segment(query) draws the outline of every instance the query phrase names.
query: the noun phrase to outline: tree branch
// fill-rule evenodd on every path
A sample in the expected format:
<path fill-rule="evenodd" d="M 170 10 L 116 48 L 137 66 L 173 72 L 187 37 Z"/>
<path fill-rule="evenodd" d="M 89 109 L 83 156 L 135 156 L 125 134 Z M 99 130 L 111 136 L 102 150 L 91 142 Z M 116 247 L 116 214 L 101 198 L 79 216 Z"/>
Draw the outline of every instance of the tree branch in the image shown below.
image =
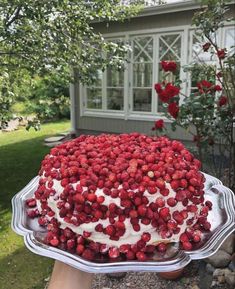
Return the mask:
<path fill-rule="evenodd" d="M 22 6 L 20 6 L 16 8 L 15 12 L 14 12 L 12 17 L 6 24 L 6 28 L 8 28 L 15 20 L 19 18 L 21 9 L 22 9 Z"/>

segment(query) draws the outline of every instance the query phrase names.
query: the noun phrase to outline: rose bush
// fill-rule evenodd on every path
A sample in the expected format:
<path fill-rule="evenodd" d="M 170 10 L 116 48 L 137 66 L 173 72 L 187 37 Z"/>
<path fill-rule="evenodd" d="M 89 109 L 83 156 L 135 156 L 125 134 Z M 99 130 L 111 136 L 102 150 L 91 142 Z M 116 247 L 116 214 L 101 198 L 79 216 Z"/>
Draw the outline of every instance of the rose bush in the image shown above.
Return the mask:
<path fill-rule="evenodd" d="M 197 88 L 188 95 L 184 95 L 181 90 L 181 81 L 174 77 L 176 81 L 170 83 L 165 80 L 161 83 L 155 84 L 155 89 L 159 99 L 163 103 L 164 113 L 167 118 L 171 120 L 171 126 L 174 131 L 178 125 L 192 135 L 192 139 L 196 144 L 198 156 L 204 164 L 204 170 L 220 178 L 227 177 L 223 180 L 229 187 L 234 187 L 235 156 L 234 133 L 233 129 L 235 109 L 235 84 L 234 80 L 235 68 L 235 54 L 233 49 L 228 49 L 219 47 L 216 37 L 213 38 L 213 34 L 229 20 L 226 17 L 227 8 L 223 1 L 218 1 L 208 0 L 206 6 L 200 11 L 195 14 L 193 21 L 196 27 L 196 33 L 200 34 L 203 40 L 202 49 L 205 53 L 211 53 L 213 57 L 217 58 L 216 63 L 213 67 L 211 65 L 194 63 L 183 68 L 192 75 L 199 68 L 201 77 L 197 79 Z M 162 61 L 161 66 L 166 80 L 169 74 L 176 75 L 177 69 L 177 64 L 172 61 Z M 155 125 L 156 132 L 162 134 L 166 132 L 162 129 L 164 125 L 161 119 L 161 126 Z M 180 106 L 180 99 L 183 101 Z"/>

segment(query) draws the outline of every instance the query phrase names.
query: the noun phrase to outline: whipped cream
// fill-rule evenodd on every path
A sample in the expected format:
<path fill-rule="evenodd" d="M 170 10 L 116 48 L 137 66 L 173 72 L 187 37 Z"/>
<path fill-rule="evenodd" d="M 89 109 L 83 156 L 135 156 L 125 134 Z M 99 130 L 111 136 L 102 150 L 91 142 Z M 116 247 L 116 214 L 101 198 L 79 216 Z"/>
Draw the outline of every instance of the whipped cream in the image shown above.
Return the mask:
<path fill-rule="evenodd" d="M 136 244 L 138 240 L 140 240 L 142 234 L 146 232 L 150 233 L 151 238 L 147 244 L 156 244 L 160 242 L 178 242 L 181 234 L 189 227 L 185 222 L 189 219 L 194 218 L 193 224 L 191 226 L 196 223 L 197 219 L 197 213 L 188 212 L 188 216 L 180 227 L 180 231 L 178 234 L 174 234 L 169 238 L 163 239 L 160 235 L 157 229 L 152 226 L 151 223 L 148 225 L 143 224 L 139 222 L 140 227 L 140 231 L 136 232 L 133 228 L 129 218 L 126 218 L 124 222 L 126 229 L 124 235 L 119 238 L 119 240 L 111 240 L 108 235 L 101 232 L 95 231 L 95 227 L 99 224 L 103 225 L 104 228 L 110 225 L 109 219 L 101 219 L 96 222 L 85 223 L 78 226 L 65 222 L 63 218 L 61 218 L 59 214 L 59 210 L 57 207 L 57 203 L 61 201 L 60 196 L 64 189 L 58 180 L 53 180 L 53 186 L 52 188 L 56 191 L 56 195 L 50 196 L 47 200 L 47 204 L 50 208 L 55 214 L 54 216 L 60 224 L 61 229 L 69 228 L 75 233 L 82 235 L 84 231 L 92 233 L 89 239 L 100 243 L 104 243 L 111 246 L 119 246 L 123 244 Z M 166 197 L 164 197 L 158 192 L 154 194 L 149 194 L 147 190 L 142 195 L 147 197 L 150 203 L 155 201 L 159 196 L 163 197 L 165 200 L 171 197 L 175 198 L 176 193 L 171 187 L 169 183 L 165 183 L 167 189 L 169 189 L 169 195 Z M 123 208 L 120 203 L 120 198 L 113 198 L 110 196 L 105 195 L 102 189 L 97 189 L 95 193 L 97 196 L 104 196 L 104 202 L 101 204 L 108 206 L 112 203 L 115 203 L 118 207 Z M 170 214 L 177 210 L 179 212 L 185 209 L 182 203 L 178 202 L 175 207 L 171 207 L 166 204 L 170 211 Z M 41 204 L 39 200 L 37 200 L 37 207 L 40 213 L 41 209 Z M 80 182 L 72 184 L 75 189 Z M 197 205 L 199 213 L 202 205 Z M 192 204 L 189 200 L 189 205 Z M 120 185 L 118 189 L 122 188 Z M 85 186 L 83 190 L 86 190 Z M 50 218 L 47 216 L 48 220 Z"/>

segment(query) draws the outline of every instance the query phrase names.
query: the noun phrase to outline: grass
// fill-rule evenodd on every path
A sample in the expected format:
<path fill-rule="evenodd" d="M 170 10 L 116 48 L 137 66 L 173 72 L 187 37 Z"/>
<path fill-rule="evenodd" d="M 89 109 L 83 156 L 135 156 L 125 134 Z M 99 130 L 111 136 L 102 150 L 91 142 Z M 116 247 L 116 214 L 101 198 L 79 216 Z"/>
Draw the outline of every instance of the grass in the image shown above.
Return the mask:
<path fill-rule="evenodd" d="M 49 275 L 52 267 L 53 261 L 47 258 L 38 256 L 30 252 L 24 245 L 23 238 L 17 235 L 12 231 L 10 226 L 11 220 L 11 198 L 31 180 L 37 173 L 39 169 L 41 160 L 49 152 L 49 148 L 43 145 L 44 138 L 69 129 L 69 121 L 55 123 L 42 125 L 41 131 L 35 132 L 32 128 L 29 132 L 24 129 L 8 133 L 0 133 L 0 223 L 0 289 L 7 289 L 11 288 L 18 289 L 43 289 L 45 284 L 45 280 Z"/>

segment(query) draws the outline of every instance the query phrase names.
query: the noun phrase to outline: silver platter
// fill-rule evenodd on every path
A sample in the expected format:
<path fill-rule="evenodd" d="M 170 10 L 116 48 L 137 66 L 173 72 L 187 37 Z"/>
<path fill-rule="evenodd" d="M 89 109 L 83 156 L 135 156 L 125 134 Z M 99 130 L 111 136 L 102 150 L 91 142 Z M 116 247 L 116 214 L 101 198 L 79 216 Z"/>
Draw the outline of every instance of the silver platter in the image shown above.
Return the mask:
<path fill-rule="evenodd" d="M 108 273 L 133 271 L 160 272 L 173 271 L 184 267 L 192 260 L 196 260 L 206 258 L 214 254 L 219 248 L 222 243 L 235 229 L 235 197 L 233 192 L 228 188 L 223 185 L 221 181 L 214 177 L 204 174 L 206 178 L 205 193 L 205 199 L 210 200 L 213 204 L 213 209 L 209 213 L 208 219 L 212 226 L 210 232 L 204 234 L 204 238 L 193 251 L 187 251 L 179 250 L 176 244 L 171 246 L 164 256 L 156 256 L 154 260 L 145 262 L 135 261 L 127 261 L 112 263 L 96 263 L 85 260 L 77 255 L 46 245 L 42 241 L 46 233 L 45 229 L 38 225 L 37 219 L 31 219 L 27 217 L 25 203 L 26 199 L 33 197 L 35 191 L 38 185 L 39 177 L 36 177 L 29 182 L 29 184 L 13 197 L 12 202 L 13 211 L 12 224 L 12 229 L 18 234 L 23 236 L 25 244 L 28 249 L 36 254 L 56 259 L 83 271 L 94 273 Z"/>

